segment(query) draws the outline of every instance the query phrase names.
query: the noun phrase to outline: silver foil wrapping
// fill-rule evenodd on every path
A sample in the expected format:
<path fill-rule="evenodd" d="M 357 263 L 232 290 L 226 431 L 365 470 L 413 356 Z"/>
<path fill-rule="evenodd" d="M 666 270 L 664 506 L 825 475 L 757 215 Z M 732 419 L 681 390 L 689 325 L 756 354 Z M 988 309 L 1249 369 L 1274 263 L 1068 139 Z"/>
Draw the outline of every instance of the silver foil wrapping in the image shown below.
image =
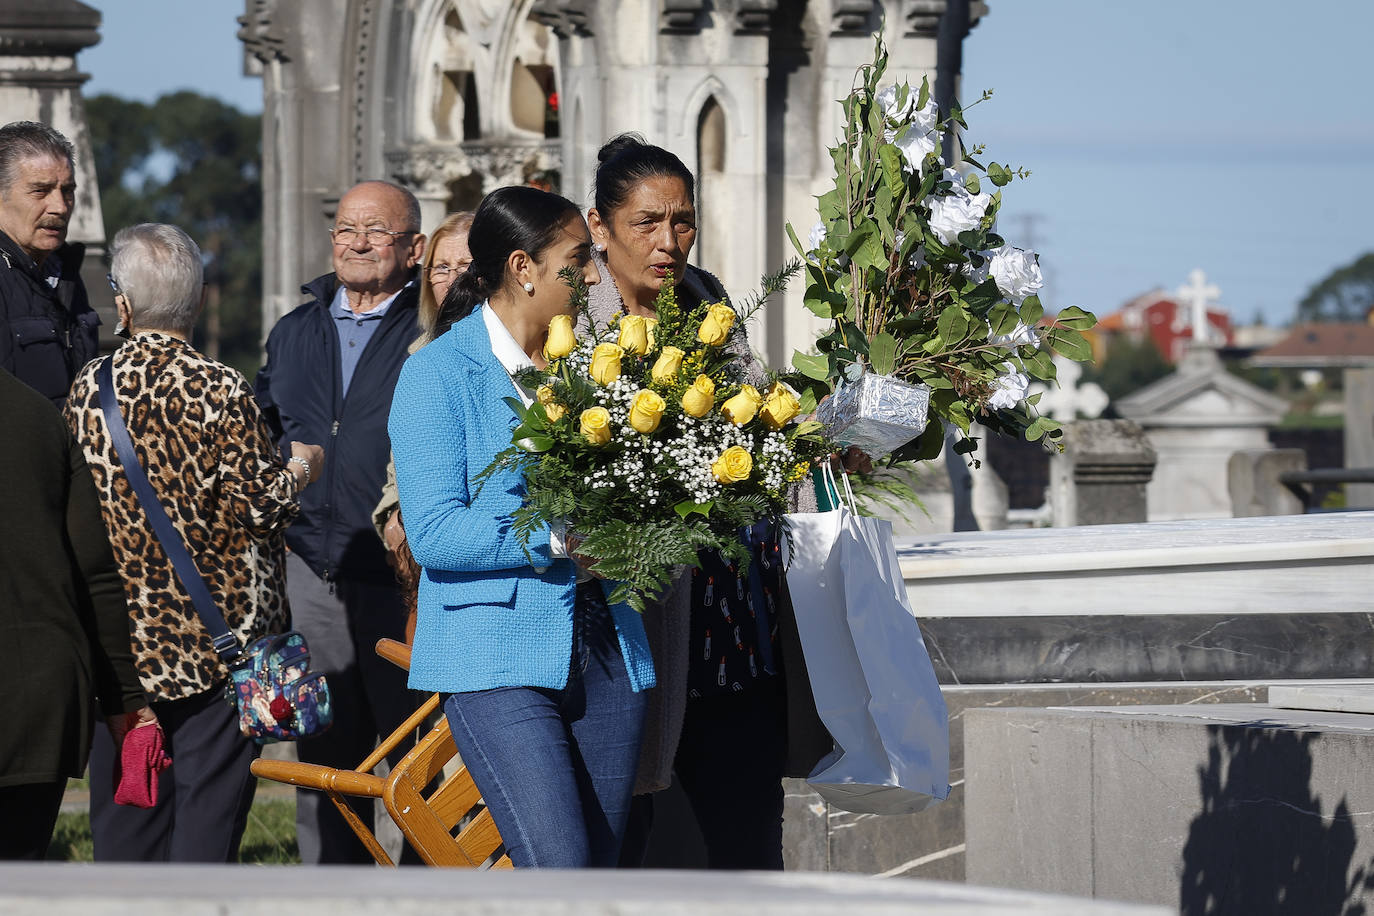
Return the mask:
<path fill-rule="evenodd" d="M 922 433 L 927 425 L 930 389 L 922 384 L 913 384 L 888 376 L 866 373 L 854 382 L 842 383 L 833 395 L 817 407 L 816 418 L 825 424 L 827 434 L 844 444 L 857 446 L 870 456 L 879 457 L 889 454 Z"/>

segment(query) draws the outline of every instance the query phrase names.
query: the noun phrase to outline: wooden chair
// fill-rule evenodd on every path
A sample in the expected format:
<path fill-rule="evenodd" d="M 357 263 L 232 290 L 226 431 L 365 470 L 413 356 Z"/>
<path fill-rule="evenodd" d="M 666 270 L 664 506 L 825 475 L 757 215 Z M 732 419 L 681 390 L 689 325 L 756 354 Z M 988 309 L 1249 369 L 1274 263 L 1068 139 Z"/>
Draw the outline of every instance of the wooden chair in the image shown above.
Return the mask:
<path fill-rule="evenodd" d="M 380 799 L 409 841 L 428 865 L 477 867 L 486 862 L 501 844 L 501 839 L 466 768 L 460 768 L 426 797 L 425 790 L 457 753 L 443 717 L 384 778 L 374 772 L 381 762 L 429 719 L 439 708 L 439 695 L 432 695 L 352 771 L 315 764 L 259 758 L 250 767 L 256 776 L 325 793 L 379 865 L 395 866 L 373 833 L 357 815 L 344 797 Z M 408 671 L 410 660 L 410 646 L 385 638 L 376 645 L 378 655 Z M 456 838 L 450 831 L 472 813 Z M 511 867 L 504 855 L 493 867 Z"/>
<path fill-rule="evenodd" d="M 466 768 L 462 766 L 431 792 L 426 791 L 456 753 L 447 718 L 442 718 L 393 769 L 384 786 L 382 796 L 384 804 L 410 844 L 429 866 L 481 867 L 502 848 L 502 840 L 488 809 L 482 802 L 481 795 Z M 512 867 L 509 857 L 502 853 L 489 867 L 500 869 Z"/>

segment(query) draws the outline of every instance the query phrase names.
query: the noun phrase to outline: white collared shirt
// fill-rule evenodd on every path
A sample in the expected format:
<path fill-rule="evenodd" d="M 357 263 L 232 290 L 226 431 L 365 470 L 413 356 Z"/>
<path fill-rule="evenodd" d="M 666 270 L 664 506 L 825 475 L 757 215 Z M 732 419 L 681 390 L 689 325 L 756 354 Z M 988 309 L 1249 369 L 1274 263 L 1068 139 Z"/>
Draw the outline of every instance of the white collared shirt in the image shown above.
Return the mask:
<path fill-rule="evenodd" d="M 533 395 L 515 379 L 516 373 L 525 368 L 534 368 L 534 364 L 489 304 L 482 305 L 482 315 L 490 340 L 493 354 L 510 377 L 517 394 L 527 409 L 533 402 Z M 564 558 L 568 556 L 565 541 L 565 522 L 550 523 L 550 539 L 551 553 L 554 558 Z M 578 581 L 591 577 L 578 567 Z M 536 567 L 536 571 L 543 573 L 543 568 Z"/>
<path fill-rule="evenodd" d="M 517 342 L 492 308 L 484 304 L 482 313 L 491 343 L 493 353 L 502 366 L 511 377 L 517 392 L 525 406 L 529 407 L 533 401 L 533 395 L 516 381 L 516 373 L 525 368 L 533 368 L 534 364 Z"/>

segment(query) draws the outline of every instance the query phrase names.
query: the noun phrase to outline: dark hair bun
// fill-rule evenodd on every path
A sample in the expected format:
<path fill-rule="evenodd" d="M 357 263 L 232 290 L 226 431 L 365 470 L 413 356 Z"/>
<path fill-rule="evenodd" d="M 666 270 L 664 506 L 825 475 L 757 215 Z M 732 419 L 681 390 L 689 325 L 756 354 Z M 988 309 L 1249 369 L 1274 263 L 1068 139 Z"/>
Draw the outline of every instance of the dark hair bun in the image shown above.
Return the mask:
<path fill-rule="evenodd" d="M 610 140 L 599 149 L 592 193 L 594 205 L 603 218 L 607 218 L 624 203 L 639 184 L 655 177 L 668 177 L 681 179 L 689 200 L 695 200 L 695 178 L 676 155 L 658 146 L 649 144 L 638 133 L 623 133 Z"/>
<path fill-rule="evenodd" d="M 599 150 L 597 156 L 598 163 L 606 163 L 627 150 L 640 149 L 649 145 L 643 136 L 636 132 L 627 132 L 619 135 L 606 142 Z"/>

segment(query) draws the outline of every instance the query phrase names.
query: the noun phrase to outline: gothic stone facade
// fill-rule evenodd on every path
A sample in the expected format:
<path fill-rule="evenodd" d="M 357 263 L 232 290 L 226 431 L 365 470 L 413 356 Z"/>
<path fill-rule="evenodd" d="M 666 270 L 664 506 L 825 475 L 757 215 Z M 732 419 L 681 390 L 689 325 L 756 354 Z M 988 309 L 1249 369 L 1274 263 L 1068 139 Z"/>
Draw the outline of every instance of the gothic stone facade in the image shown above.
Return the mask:
<path fill-rule="evenodd" d="M 261 73 L 264 88 L 265 326 L 300 302 L 299 284 L 329 268 L 327 229 L 339 196 L 356 181 L 384 176 L 410 187 L 421 200 L 427 231 L 451 210 L 474 206 L 483 194 L 506 183 L 545 182 L 586 207 L 598 146 L 618 132 L 633 130 L 677 153 L 698 177 L 702 228 L 693 260 L 719 276 L 736 298 L 754 289 L 760 276 L 793 255 L 782 226 L 790 220 L 803 238 L 815 220 L 814 197 L 826 190 L 832 165 L 826 151 L 840 131 L 841 106 L 858 67 L 872 58 L 872 33 L 883 27 L 896 79 L 935 81 L 939 64 L 946 89 L 957 79 L 959 44 L 984 7 L 970 0 L 414 0 L 247 0 L 240 33 L 251 71 Z M 810 316 L 799 307 L 799 287 L 788 302 L 773 302 L 750 331 L 756 348 L 776 367 L 814 339 Z"/>

